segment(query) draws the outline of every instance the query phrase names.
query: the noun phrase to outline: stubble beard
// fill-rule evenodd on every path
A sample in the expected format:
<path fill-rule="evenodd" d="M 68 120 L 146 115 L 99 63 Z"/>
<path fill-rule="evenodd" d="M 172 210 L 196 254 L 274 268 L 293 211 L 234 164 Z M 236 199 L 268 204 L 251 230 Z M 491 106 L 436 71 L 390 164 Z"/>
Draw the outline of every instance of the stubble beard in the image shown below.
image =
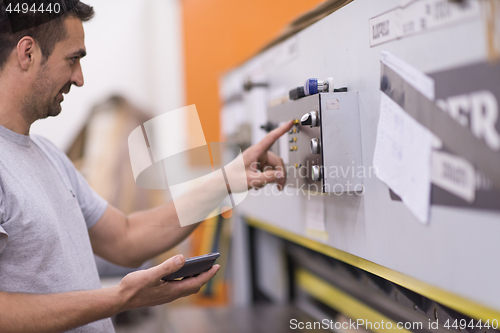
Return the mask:
<path fill-rule="evenodd" d="M 32 94 L 28 96 L 23 100 L 22 111 L 23 117 L 28 123 L 32 123 L 39 119 L 44 119 L 51 116 L 56 116 L 60 114 L 61 110 L 61 105 L 55 99 L 50 97 L 47 92 L 49 92 L 51 87 L 53 86 L 53 82 L 47 77 L 47 67 L 42 66 L 37 74 L 37 77 L 32 86 Z"/>

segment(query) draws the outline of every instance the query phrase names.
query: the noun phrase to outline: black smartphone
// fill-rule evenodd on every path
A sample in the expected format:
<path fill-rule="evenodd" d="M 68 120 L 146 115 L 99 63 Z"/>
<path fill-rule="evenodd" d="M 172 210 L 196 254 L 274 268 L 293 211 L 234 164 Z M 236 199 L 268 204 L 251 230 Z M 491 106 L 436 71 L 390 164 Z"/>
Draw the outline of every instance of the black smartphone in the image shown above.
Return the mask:
<path fill-rule="evenodd" d="M 193 276 L 197 275 L 209 270 L 214 264 L 216 259 L 220 256 L 220 253 L 216 252 L 186 259 L 183 267 L 177 271 L 162 278 L 162 280 L 167 281 L 175 280 L 181 278 Z"/>

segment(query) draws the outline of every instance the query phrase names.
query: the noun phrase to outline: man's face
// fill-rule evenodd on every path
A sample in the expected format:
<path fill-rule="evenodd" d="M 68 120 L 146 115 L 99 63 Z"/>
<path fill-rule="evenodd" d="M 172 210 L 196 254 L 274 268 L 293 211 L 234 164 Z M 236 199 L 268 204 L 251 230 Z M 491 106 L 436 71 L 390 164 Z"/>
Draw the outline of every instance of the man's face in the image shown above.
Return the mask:
<path fill-rule="evenodd" d="M 64 23 L 67 31 L 67 37 L 56 44 L 54 50 L 45 63 L 41 64 L 33 80 L 31 90 L 31 94 L 27 96 L 23 104 L 23 112 L 27 119 L 33 121 L 51 116 L 57 116 L 61 111 L 61 103 L 64 99 L 63 94 L 69 93 L 72 84 L 81 87 L 84 83 L 80 60 L 85 55 L 84 32 L 82 23 L 79 19 L 70 16 L 66 18 Z"/>

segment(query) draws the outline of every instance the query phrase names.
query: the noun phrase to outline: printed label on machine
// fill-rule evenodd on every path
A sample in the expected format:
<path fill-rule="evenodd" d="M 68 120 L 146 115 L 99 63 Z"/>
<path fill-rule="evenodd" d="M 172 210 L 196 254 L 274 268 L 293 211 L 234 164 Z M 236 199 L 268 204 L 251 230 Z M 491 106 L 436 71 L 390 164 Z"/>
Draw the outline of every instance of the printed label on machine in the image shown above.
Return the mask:
<path fill-rule="evenodd" d="M 370 33 L 370 46 L 375 46 L 395 39 L 402 38 L 430 30 L 440 28 L 447 25 L 466 20 L 480 17 L 480 5 L 478 0 L 466 0 L 459 3 L 453 3 L 447 0 L 415 0 L 404 6 L 396 8 L 373 18 L 369 19 Z"/>
<path fill-rule="evenodd" d="M 306 202 L 306 232 L 309 236 L 325 240 L 329 237 L 328 236 L 326 231 L 325 216 L 325 210 L 324 197 L 321 195 L 317 195 L 315 196 L 310 196 Z"/>
<path fill-rule="evenodd" d="M 475 197 L 475 174 L 474 167 L 465 159 L 446 153 L 434 151 L 432 155 L 432 173 L 431 175 L 432 183 L 465 200 L 470 203 L 474 201 Z"/>

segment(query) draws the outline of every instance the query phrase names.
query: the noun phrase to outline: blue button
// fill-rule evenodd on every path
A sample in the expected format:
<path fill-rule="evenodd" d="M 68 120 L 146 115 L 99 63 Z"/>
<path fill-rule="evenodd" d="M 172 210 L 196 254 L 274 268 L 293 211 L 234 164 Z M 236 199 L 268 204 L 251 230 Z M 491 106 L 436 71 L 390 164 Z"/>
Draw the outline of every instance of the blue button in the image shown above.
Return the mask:
<path fill-rule="evenodd" d="M 309 78 L 311 79 L 307 79 L 305 84 L 304 87 L 304 91 L 305 95 L 313 95 L 318 93 L 318 82 L 317 78 Z"/>

